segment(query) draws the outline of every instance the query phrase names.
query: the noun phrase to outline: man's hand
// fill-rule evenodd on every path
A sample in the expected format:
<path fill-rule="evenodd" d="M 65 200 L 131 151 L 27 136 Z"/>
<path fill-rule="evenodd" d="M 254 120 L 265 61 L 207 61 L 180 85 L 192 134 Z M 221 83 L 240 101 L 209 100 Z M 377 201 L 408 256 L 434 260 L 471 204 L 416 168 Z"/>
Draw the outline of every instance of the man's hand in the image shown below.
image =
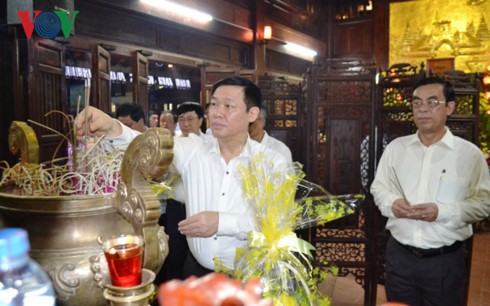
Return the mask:
<path fill-rule="evenodd" d="M 396 218 L 407 218 L 407 216 L 411 211 L 411 206 L 409 202 L 402 198 L 401 198 L 394 201 L 392 207 L 392 211 Z"/>
<path fill-rule="evenodd" d="M 84 135 L 99 136 L 116 137 L 122 134 L 122 128 L 118 122 L 102 111 L 96 108 L 89 106 L 82 111 L 75 119 L 76 125 L 76 130 L 77 140 L 81 141 Z"/>
<path fill-rule="evenodd" d="M 407 218 L 411 219 L 424 221 L 431 222 L 436 220 L 438 215 L 438 208 L 436 204 L 432 203 L 425 203 L 421 204 L 413 205 L 412 204 L 411 211 L 407 216 Z"/>
<path fill-rule="evenodd" d="M 191 237 L 210 237 L 217 233 L 219 222 L 219 213 L 212 211 L 205 211 L 201 212 L 189 217 L 182 221 L 178 223 L 178 229 L 181 234 Z"/>

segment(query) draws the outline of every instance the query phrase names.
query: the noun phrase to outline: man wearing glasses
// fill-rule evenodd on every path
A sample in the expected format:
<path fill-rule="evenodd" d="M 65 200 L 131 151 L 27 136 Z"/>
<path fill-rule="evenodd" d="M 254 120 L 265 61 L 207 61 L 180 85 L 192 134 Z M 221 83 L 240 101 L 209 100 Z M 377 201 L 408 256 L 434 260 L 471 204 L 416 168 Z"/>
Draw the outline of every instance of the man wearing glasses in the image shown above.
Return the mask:
<path fill-rule="evenodd" d="M 472 235 L 472 224 L 488 216 L 490 212 L 490 175 L 483 155 L 477 146 L 459 137 L 453 135 L 446 125 L 447 118 L 455 111 L 455 94 L 451 84 L 438 77 L 430 77 L 422 80 L 415 86 L 411 104 L 417 133 L 395 139 L 385 149 L 379 163 L 371 189 L 376 204 L 384 216 L 388 218 L 386 228 L 392 233 L 386 247 L 386 282 L 385 287 L 388 301 L 404 303 L 410 305 L 465 305 L 465 292 L 466 274 L 464 241 Z"/>
<path fill-rule="evenodd" d="M 181 132 L 182 132 L 182 136 L 187 137 L 192 133 L 200 137 L 203 133 L 201 131 L 201 127 L 203 123 L 204 113 L 203 109 L 198 102 L 184 102 L 178 106 L 176 111 L 177 117 Z"/>

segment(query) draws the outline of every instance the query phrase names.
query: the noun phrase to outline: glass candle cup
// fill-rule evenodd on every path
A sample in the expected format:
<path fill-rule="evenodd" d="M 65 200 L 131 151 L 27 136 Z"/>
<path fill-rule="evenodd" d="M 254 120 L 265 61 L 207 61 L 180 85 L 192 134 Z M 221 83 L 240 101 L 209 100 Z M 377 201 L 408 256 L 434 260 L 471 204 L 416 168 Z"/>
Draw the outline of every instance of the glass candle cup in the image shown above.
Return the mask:
<path fill-rule="evenodd" d="M 128 287 L 136 286 L 142 283 L 142 258 L 144 246 L 144 241 L 142 237 L 130 234 L 124 234 L 126 235 L 115 236 L 110 238 L 103 242 L 102 246 L 108 265 L 111 282 L 113 286 Z"/>

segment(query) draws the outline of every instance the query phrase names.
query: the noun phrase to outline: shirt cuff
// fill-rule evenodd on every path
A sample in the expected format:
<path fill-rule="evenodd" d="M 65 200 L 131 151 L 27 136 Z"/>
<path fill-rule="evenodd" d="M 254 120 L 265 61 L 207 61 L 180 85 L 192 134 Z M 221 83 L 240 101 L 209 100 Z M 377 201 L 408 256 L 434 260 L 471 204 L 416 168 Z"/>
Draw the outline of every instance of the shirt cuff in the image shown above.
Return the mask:
<path fill-rule="evenodd" d="M 125 150 L 133 139 L 140 134 L 140 132 L 133 130 L 120 122 L 116 119 L 113 119 L 122 127 L 122 131 L 121 135 L 114 137 L 106 137 L 106 140 L 112 144 L 112 146 L 116 148 Z"/>
<path fill-rule="evenodd" d="M 437 221 L 443 221 L 447 220 L 451 218 L 453 212 L 453 208 L 449 205 L 445 204 L 446 205 L 441 205 L 436 203 L 436 204 L 438 208 L 438 214 L 436 220 Z"/>
<path fill-rule="evenodd" d="M 247 238 L 247 232 L 241 231 L 237 228 L 238 221 L 236 215 L 222 212 L 219 212 L 219 221 L 218 230 L 216 235 L 219 236 L 233 236 L 241 240 L 246 240 Z"/>

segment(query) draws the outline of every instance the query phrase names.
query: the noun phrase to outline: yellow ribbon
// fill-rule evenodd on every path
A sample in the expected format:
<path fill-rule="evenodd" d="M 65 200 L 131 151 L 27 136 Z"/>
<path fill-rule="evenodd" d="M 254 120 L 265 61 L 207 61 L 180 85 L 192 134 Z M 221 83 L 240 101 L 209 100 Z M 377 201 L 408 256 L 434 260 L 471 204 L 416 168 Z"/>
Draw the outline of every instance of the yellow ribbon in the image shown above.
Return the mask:
<path fill-rule="evenodd" d="M 290 232 L 282 236 L 274 242 L 267 241 L 265 235 L 261 232 L 252 231 L 248 233 L 248 246 L 255 248 L 270 248 L 285 249 L 307 255 L 308 257 L 312 258 L 311 250 L 315 250 L 315 247 L 306 241 L 301 239 L 297 237 L 295 233 Z"/>

